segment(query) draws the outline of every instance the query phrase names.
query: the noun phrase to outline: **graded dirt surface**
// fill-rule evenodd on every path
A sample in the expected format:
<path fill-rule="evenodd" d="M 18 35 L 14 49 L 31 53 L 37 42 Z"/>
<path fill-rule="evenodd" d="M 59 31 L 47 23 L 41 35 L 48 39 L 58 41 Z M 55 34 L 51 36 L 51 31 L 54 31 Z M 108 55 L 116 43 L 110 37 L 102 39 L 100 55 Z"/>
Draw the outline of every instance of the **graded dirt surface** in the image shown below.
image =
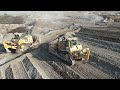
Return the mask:
<path fill-rule="evenodd" d="M 0 51 L 0 79 L 119 79 L 120 77 L 120 22 L 115 22 L 109 23 L 103 26 L 95 25 L 95 23 L 101 21 L 103 18 L 97 14 L 90 14 L 87 12 L 79 12 L 74 12 L 39 12 L 41 13 L 36 12 L 36 19 L 35 16 L 31 14 L 28 17 L 25 22 L 21 24 L 25 25 L 25 31 L 27 27 L 33 26 L 32 30 L 32 34 L 38 36 L 40 41 L 40 43 L 33 48 L 29 49 L 29 50 L 22 54 L 8 53 L 7 54 L 1 44 Z M 90 48 L 91 54 L 89 62 L 85 64 L 79 61 L 76 61 L 76 64 L 73 66 L 68 65 L 64 60 L 62 60 L 49 52 L 48 47 L 48 43 L 52 41 L 58 37 L 58 36 L 67 32 L 72 32 L 70 31 L 75 31 L 78 38 L 84 48 Z M 32 19 L 33 17 L 34 16 L 34 20 Z M 17 31 L 19 31 L 16 27 Z M 24 31 L 21 27 L 20 31 L 22 29 Z M 45 13 L 45 15 L 42 14 Z"/>

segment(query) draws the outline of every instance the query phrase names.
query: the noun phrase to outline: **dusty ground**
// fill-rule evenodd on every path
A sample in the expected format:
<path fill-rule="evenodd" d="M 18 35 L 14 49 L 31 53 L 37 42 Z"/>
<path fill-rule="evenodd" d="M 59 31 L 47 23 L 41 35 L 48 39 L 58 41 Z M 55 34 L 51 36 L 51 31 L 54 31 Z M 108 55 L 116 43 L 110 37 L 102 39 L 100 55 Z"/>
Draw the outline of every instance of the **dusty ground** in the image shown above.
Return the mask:
<path fill-rule="evenodd" d="M 28 17 L 22 20 L 20 18 L 15 23 L 16 19 L 16 16 L 15 18 L 15 22 L 13 18 L 12 16 L 12 22 L 7 22 L 7 20 L 3 22 L 3 18 L 0 17 L 0 21 L 2 25 L 2 28 L 8 28 L 4 25 L 13 23 L 11 24 L 17 23 L 18 24 L 22 24 L 22 26 L 14 28 L 15 29 L 8 29 L 6 32 L 6 29 L 2 29 L 4 34 L 14 31 L 24 31 L 27 29 L 33 29 L 32 34 L 39 36 L 40 42 L 36 47 L 27 51 L 21 55 L 21 54 L 6 53 L 1 44 L 0 49 L 0 78 L 3 79 L 115 79 L 113 78 L 118 79 L 120 78 L 120 44 L 119 46 L 120 40 L 120 22 L 114 22 L 106 24 L 98 25 L 96 25 L 97 22 L 101 22 L 104 18 L 99 15 L 100 14 L 108 14 L 106 15 L 115 14 L 119 14 L 119 12 L 106 12 L 108 13 L 102 12 L 74 12 L 68 11 L 70 12 L 66 12 L 60 11 L 62 12 L 34 12 L 36 13 L 27 12 L 26 16 L 22 16 L 23 18 Z M 74 30 L 78 30 L 80 32 L 76 32 L 77 35 L 83 47 L 88 47 L 90 48 L 91 54 L 90 61 L 86 64 L 84 64 L 79 61 L 78 60 L 74 66 L 70 66 L 66 64 L 66 62 L 49 53 L 48 48 L 48 43 L 58 37 L 58 35 L 65 33 L 65 32 L 74 31 Z M 15 12 L 9 12 L 10 15 L 14 14 L 15 15 Z M 21 12 L 20 16 L 21 15 L 26 12 Z M 11 28 L 15 26 L 14 25 L 9 27 L 11 27 Z M 18 13 L 16 15 L 19 16 Z M 6 19 L 10 19 L 10 17 L 9 18 Z M 18 21 L 20 19 L 19 23 Z"/>

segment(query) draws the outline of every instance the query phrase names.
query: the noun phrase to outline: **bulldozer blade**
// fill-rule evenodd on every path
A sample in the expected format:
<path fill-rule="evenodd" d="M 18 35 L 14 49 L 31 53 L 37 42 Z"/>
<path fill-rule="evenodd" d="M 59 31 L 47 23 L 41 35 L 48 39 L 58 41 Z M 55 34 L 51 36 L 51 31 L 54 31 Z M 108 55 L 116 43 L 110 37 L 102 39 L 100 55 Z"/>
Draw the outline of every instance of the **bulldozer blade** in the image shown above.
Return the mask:
<path fill-rule="evenodd" d="M 90 52 L 89 48 L 86 48 L 82 50 L 83 54 L 83 57 L 82 58 L 86 60 L 87 61 L 88 61 L 90 56 Z"/>

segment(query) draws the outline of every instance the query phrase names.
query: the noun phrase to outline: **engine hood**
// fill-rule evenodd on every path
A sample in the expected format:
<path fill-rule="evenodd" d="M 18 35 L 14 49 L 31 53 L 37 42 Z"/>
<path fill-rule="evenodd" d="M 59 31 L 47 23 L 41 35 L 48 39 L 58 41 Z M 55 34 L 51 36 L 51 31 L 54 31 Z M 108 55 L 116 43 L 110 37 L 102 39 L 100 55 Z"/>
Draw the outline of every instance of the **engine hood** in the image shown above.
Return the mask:
<path fill-rule="evenodd" d="M 81 51 L 82 49 L 82 45 L 77 45 L 70 47 L 70 52 Z"/>

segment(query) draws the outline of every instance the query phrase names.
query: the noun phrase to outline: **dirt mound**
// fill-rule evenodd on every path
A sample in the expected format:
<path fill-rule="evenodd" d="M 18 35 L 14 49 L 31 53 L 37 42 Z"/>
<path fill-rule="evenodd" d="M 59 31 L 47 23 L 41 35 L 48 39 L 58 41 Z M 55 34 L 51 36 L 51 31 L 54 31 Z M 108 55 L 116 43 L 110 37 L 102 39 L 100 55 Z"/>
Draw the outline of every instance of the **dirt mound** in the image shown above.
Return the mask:
<path fill-rule="evenodd" d="M 7 33 L 16 33 L 14 32 L 21 33 L 25 33 L 23 32 L 27 31 L 26 27 L 19 27 L 17 28 L 12 30 Z"/>
<path fill-rule="evenodd" d="M 0 24 L 22 24 L 24 19 L 20 16 L 16 16 L 4 15 L 5 16 L 0 16 Z"/>

